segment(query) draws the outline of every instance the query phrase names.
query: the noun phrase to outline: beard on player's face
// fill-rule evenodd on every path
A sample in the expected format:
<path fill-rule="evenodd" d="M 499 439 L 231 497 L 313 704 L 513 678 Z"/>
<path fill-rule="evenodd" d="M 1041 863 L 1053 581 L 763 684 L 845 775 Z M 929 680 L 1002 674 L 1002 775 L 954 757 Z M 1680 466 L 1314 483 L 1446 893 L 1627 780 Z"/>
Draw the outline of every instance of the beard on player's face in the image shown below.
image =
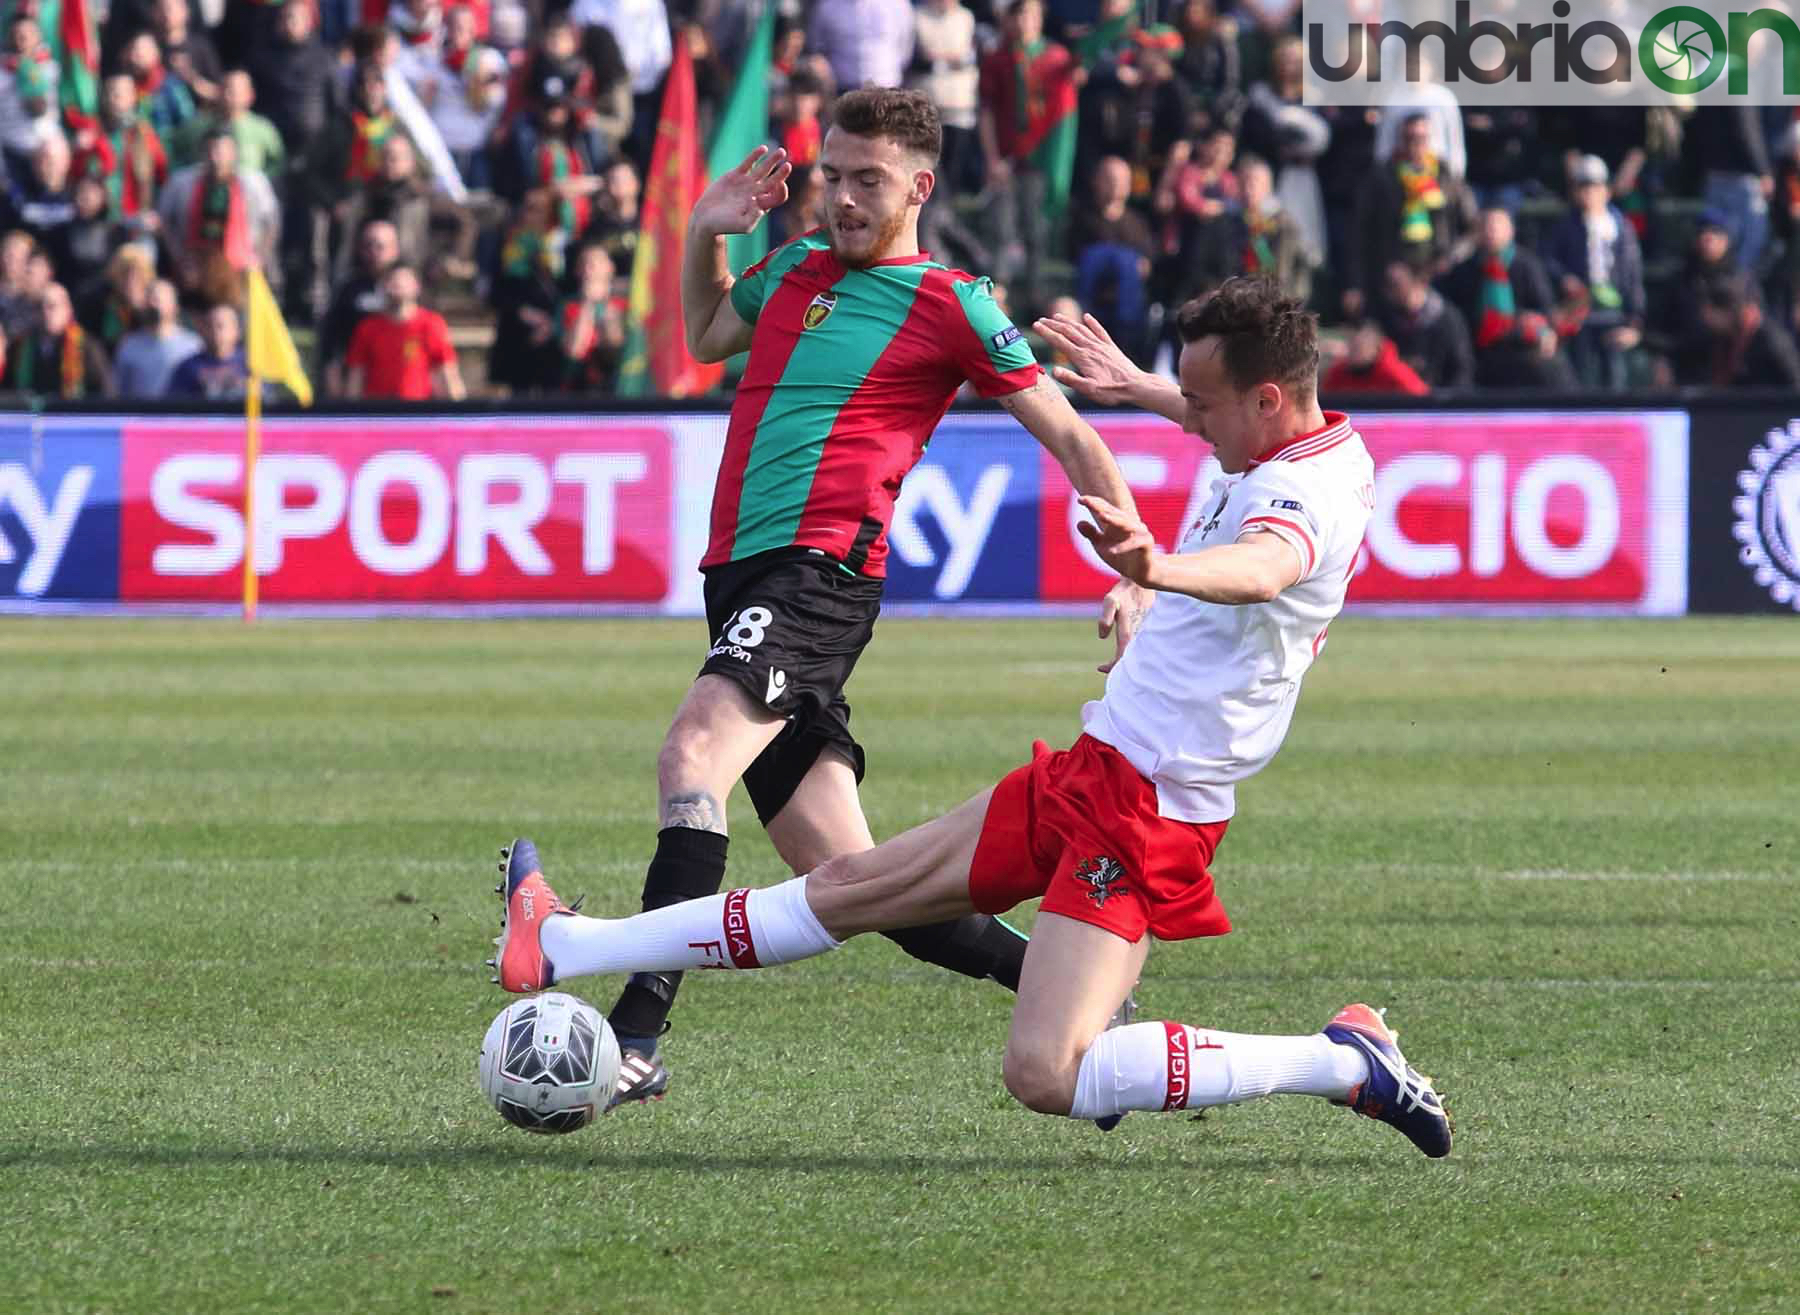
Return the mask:
<path fill-rule="evenodd" d="M 832 215 L 828 224 L 828 236 L 833 253 L 841 264 L 851 268 L 866 267 L 887 258 L 898 243 L 906 227 L 907 208 L 902 205 L 884 218 L 862 209 L 846 213 L 841 211 Z"/>

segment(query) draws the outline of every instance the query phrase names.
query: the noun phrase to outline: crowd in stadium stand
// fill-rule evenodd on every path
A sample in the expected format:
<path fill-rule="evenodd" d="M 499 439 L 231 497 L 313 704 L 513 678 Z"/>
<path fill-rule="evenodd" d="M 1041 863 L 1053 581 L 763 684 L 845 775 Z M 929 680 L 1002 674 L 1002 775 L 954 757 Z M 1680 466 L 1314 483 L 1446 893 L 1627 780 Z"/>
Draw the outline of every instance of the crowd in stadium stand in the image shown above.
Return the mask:
<path fill-rule="evenodd" d="M 1441 87 L 1380 110 L 1304 106 L 1297 0 L 573 0 L 130 0 L 85 12 L 85 0 L 11 0 L 0 67 L 0 323 L 4 392 L 79 398 L 234 398 L 248 386 L 241 319 L 250 268 L 266 271 L 326 398 L 428 398 L 490 396 L 605 395 L 614 389 L 628 331 L 627 293 L 662 89 L 679 42 L 692 56 L 702 134 L 717 117 L 767 2 L 776 6 L 768 135 L 796 160 L 789 203 L 769 219 L 773 242 L 820 222 L 818 155 L 836 91 L 870 83 L 922 88 L 942 111 L 946 149 L 921 240 L 942 261 L 991 276 L 1016 321 L 1054 310 L 1093 312 L 1142 364 L 1169 366 L 1175 308 L 1234 273 L 1261 272 L 1311 300 L 1329 331 L 1328 390 L 1593 389 L 1800 384 L 1800 123 L 1787 108 L 1464 109 Z M 84 66 L 73 16 L 90 19 L 98 49 Z"/>

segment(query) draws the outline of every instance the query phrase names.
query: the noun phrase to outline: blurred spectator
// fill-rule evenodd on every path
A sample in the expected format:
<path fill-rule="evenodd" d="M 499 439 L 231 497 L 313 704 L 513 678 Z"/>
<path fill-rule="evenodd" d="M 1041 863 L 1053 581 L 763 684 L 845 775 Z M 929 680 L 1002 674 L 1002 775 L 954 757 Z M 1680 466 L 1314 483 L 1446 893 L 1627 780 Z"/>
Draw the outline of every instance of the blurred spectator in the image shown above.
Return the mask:
<path fill-rule="evenodd" d="M 627 148 L 640 172 L 647 166 L 660 108 L 660 89 L 673 57 L 673 41 L 669 17 L 664 0 L 575 0 L 568 12 L 571 19 L 583 29 L 599 27 L 608 30 L 616 40 L 628 75 L 634 104 Z"/>
<path fill-rule="evenodd" d="M 327 124 L 336 76 L 336 61 L 317 36 L 313 6 L 305 0 L 286 0 L 273 9 L 273 20 L 266 35 L 243 53 L 262 112 L 281 136 L 287 149 L 288 168 L 282 182 L 282 265 L 285 297 L 291 314 L 311 320 L 323 299 L 323 281 L 330 264 L 327 248 L 329 233 L 324 212 L 317 205 L 310 169 Z M 270 13 L 269 5 L 248 5 L 259 17 Z"/>
<path fill-rule="evenodd" d="M 180 78 L 171 74 L 164 63 L 161 48 L 155 36 L 148 32 L 139 32 L 128 41 L 122 56 L 124 70 L 133 78 L 138 90 L 139 112 L 155 129 L 162 140 L 170 140 L 180 126 L 195 114 L 198 104 L 187 84 Z"/>
<path fill-rule="evenodd" d="M 66 286 L 75 289 L 78 296 L 85 297 L 102 278 L 121 233 L 109 214 L 109 201 L 103 184 L 96 178 L 79 178 L 74 185 L 75 215 L 62 232 L 62 244 L 56 255 L 58 274 Z"/>
<path fill-rule="evenodd" d="M 72 168 L 78 176 L 98 179 L 107 190 L 110 213 L 116 218 L 150 220 L 154 217 L 157 194 L 167 178 L 170 164 L 165 148 L 152 125 L 138 114 L 136 83 L 126 74 L 114 74 L 102 82 L 99 119 L 84 134 Z"/>
<path fill-rule="evenodd" d="M 603 189 L 596 197 L 591 220 L 582 241 L 597 243 L 606 249 L 620 280 L 629 283 L 639 234 L 641 184 L 636 170 L 629 160 L 617 159 L 607 166 L 602 174 Z M 771 233 L 771 245 L 778 244 Z"/>
<path fill-rule="evenodd" d="M 524 196 L 519 212 L 502 246 L 489 298 L 497 314 L 495 337 L 489 354 L 488 375 L 490 381 L 514 393 L 529 393 L 553 385 L 547 347 L 555 333 L 554 312 L 558 304 L 564 266 L 562 233 L 555 223 L 552 195 L 544 189 L 535 189 Z"/>
<path fill-rule="evenodd" d="M 69 294 L 61 284 L 52 282 L 42 290 L 37 324 L 20 339 L 8 343 L 4 377 L 5 387 L 11 391 L 40 394 L 65 399 L 105 396 L 110 386 L 109 368 L 103 349 L 76 323 Z"/>
<path fill-rule="evenodd" d="M 1236 168 L 1241 197 L 1239 207 L 1228 213 L 1218 230 L 1225 244 L 1224 258 L 1220 262 L 1222 278 L 1237 274 L 1259 275 L 1275 279 L 1285 294 L 1306 303 L 1310 295 L 1315 260 L 1298 225 L 1275 193 L 1271 166 L 1256 156 L 1243 156 Z"/>
<path fill-rule="evenodd" d="M 1325 372 L 1320 384 L 1321 391 L 1326 394 L 1353 392 L 1398 394 L 1421 396 L 1430 393 L 1430 388 L 1415 370 L 1400 357 L 1396 344 L 1382 333 L 1378 324 L 1371 319 L 1351 324 L 1346 353 Z"/>
<path fill-rule="evenodd" d="M 386 13 L 386 22 L 400 37 L 404 47 L 401 62 L 404 74 L 413 60 L 432 62 L 444 44 L 445 13 L 440 0 L 395 0 Z"/>
<path fill-rule="evenodd" d="M 828 60 L 838 89 L 849 90 L 868 85 L 899 88 L 912 58 L 915 36 L 915 17 L 910 0 L 834 0 L 814 6 L 807 28 L 807 47 Z"/>
<path fill-rule="evenodd" d="M 1385 160 L 1404 152 L 1403 138 L 1412 121 L 1422 117 L 1428 126 L 1427 148 L 1441 162 L 1444 171 L 1460 180 L 1467 176 L 1468 158 L 1461 109 L 1451 89 L 1436 79 L 1431 67 L 1433 54 L 1428 48 L 1420 56 L 1428 77 L 1420 82 L 1405 81 L 1377 115 L 1374 150 L 1376 160 Z M 1389 42 L 1382 45 L 1383 58 L 1397 62 L 1404 56 L 1398 43 Z"/>
<path fill-rule="evenodd" d="M 1689 121 L 1688 132 L 1694 154 L 1704 169 L 1704 201 L 1716 212 L 1740 268 L 1751 272 L 1759 268 L 1769 232 L 1768 203 L 1774 189 L 1773 166 L 1762 126 L 1759 106 L 1745 105 L 1699 107 Z"/>
<path fill-rule="evenodd" d="M 354 271 L 335 286 L 327 310 L 318 327 L 315 344 L 315 367 L 327 396 L 343 396 L 346 381 L 342 364 L 355 330 L 364 318 L 380 311 L 384 303 L 381 283 L 386 271 L 399 260 L 399 238 L 393 224 L 382 218 L 365 221 L 358 234 Z"/>
<path fill-rule="evenodd" d="M 625 342 L 624 300 L 614 293 L 614 267 L 604 248 L 596 243 L 582 246 L 576 256 L 576 289 L 558 308 L 557 340 L 563 363 L 562 389 L 572 393 L 610 392 L 614 386 Z"/>
<path fill-rule="evenodd" d="M 68 228 L 76 216 L 69 145 L 59 131 L 45 136 L 32 152 L 27 170 L 13 173 L 5 200 L 5 224 L 23 229 L 30 234 L 56 267 L 68 258 Z"/>
<path fill-rule="evenodd" d="M 197 114 L 178 129 L 170 146 L 172 161 L 178 167 L 194 163 L 202 155 L 206 136 L 217 128 L 226 132 L 236 141 L 240 166 L 272 178 L 279 177 L 285 166 L 286 150 L 282 137 L 270 120 L 252 111 L 256 98 L 253 80 L 245 69 L 233 69 L 223 74 L 221 95 L 213 111 Z"/>
<path fill-rule="evenodd" d="M 1136 37 L 1114 65 L 1098 67 L 1079 95 L 1079 156 L 1084 176 L 1090 176 L 1093 166 L 1101 157 L 1112 154 L 1126 160 L 1133 172 L 1132 198 L 1147 201 L 1170 163 L 1185 163 L 1196 116 L 1193 99 L 1175 70 L 1182 50 L 1158 32 Z"/>
<path fill-rule="evenodd" d="M 1361 313 L 1369 280 L 1378 276 L 1395 261 L 1417 262 L 1430 274 L 1440 273 L 1468 249 L 1464 235 L 1474 222 L 1473 203 L 1460 179 L 1448 170 L 1432 146 L 1432 122 L 1426 115 L 1415 115 L 1407 121 L 1396 153 L 1366 182 L 1355 207 L 1354 234 L 1347 251 L 1350 266 L 1345 272 L 1344 314 L 1353 318 Z"/>
<path fill-rule="evenodd" d="M 1327 247 L 1325 199 L 1315 164 L 1331 144 L 1331 128 L 1324 115 L 1303 105 L 1304 52 L 1299 37 L 1285 37 L 1276 42 L 1271 53 L 1270 77 L 1251 86 L 1243 122 L 1243 147 L 1267 160 L 1274 171 L 1274 192 L 1299 229 L 1311 265 L 1323 263 Z"/>
<path fill-rule="evenodd" d="M 565 244 L 578 236 L 587 226 L 592 213 L 592 201 L 603 185 L 588 141 L 580 128 L 577 103 L 568 95 L 558 93 L 546 100 L 536 132 L 530 137 L 531 151 L 522 164 L 525 188 L 546 190 L 555 198 L 554 219 Z"/>
<path fill-rule="evenodd" d="M 213 104 L 220 98 L 223 70 L 219 56 L 209 37 L 203 32 L 192 30 L 189 0 L 154 0 L 150 29 L 160 48 L 163 65 L 172 79 L 180 83 L 195 104 L 206 107 Z"/>
<path fill-rule="evenodd" d="M 330 105 L 337 61 L 317 36 L 313 7 L 307 0 L 283 0 L 276 10 L 278 16 L 271 40 L 251 46 L 244 57 L 258 103 L 294 157 L 310 158 L 331 116 Z"/>
<path fill-rule="evenodd" d="M 35 292 L 29 287 L 27 269 L 36 250 L 36 240 L 23 230 L 13 229 L 0 238 L 0 342 L 16 337 L 25 332 L 36 320 L 38 313 L 37 302 L 42 290 Z"/>
<path fill-rule="evenodd" d="M 915 38 L 908 84 L 926 93 L 938 108 L 943 128 L 943 149 L 939 175 L 951 192 L 974 192 L 980 188 L 980 158 L 977 119 L 979 103 L 978 53 L 975 40 L 976 21 L 972 12 L 959 0 L 924 0 L 915 11 Z"/>
<path fill-rule="evenodd" d="M 810 72 L 801 69 L 789 80 L 784 109 L 775 126 L 775 136 L 778 144 L 786 151 L 796 167 L 809 166 L 818 162 L 823 136 L 821 117 L 823 106 L 823 87 Z"/>
<path fill-rule="evenodd" d="M 1077 299 L 1100 321 L 1128 355 L 1141 362 L 1147 350 L 1147 282 L 1156 246 L 1148 224 L 1128 203 L 1132 184 L 1131 166 L 1119 156 L 1104 157 L 1095 167 L 1090 204 L 1082 208 L 1073 219 L 1073 249 L 1077 272 Z"/>
<path fill-rule="evenodd" d="M 354 332 L 346 359 L 348 370 L 347 393 L 351 398 L 429 400 L 440 390 L 443 397 L 458 401 L 464 396 L 463 383 L 445 321 L 440 315 L 419 305 L 420 283 L 416 269 L 402 262 L 389 267 L 383 278 L 384 308 L 363 320 Z"/>
<path fill-rule="evenodd" d="M 1478 249 L 1446 276 L 1442 288 L 1472 330 L 1477 385 L 1488 388 L 1573 388 L 1576 382 L 1567 362 L 1558 354 L 1559 338 L 1550 318 L 1554 307 L 1550 280 L 1536 254 L 1516 244 L 1513 219 L 1507 210 L 1495 206 L 1482 213 Z"/>
<path fill-rule="evenodd" d="M 1671 319 L 1671 359 L 1677 383 L 1718 387 L 1800 387 L 1800 354 L 1791 335 L 1763 314 L 1754 283 L 1732 251 L 1730 233 L 1731 217 L 1714 209 L 1703 214 L 1676 291 Z"/>
<path fill-rule="evenodd" d="M 592 74 L 592 91 L 588 107 L 586 129 L 595 141 L 598 158 L 610 159 L 620 154 L 632 131 L 636 114 L 630 71 L 626 66 L 620 45 L 611 31 L 603 27 L 591 27 L 583 36 L 583 52 Z"/>
<path fill-rule="evenodd" d="M 210 305 L 200 317 L 201 349 L 178 364 L 170 375 L 164 396 L 190 400 L 232 400 L 244 398 L 248 390 L 249 376 L 238 310 L 231 303 L 217 302 Z"/>
<path fill-rule="evenodd" d="M 1521 106 L 1488 106 L 1467 109 L 1462 114 L 1469 171 L 1465 179 L 1476 203 L 1485 209 L 1497 206 L 1515 213 L 1526 196 L 1542 190 L 1536 176 L 1543 156 L 1538 138 L 1539 117 L 1537 109 Z"/>
<path fill-rule="evenodd" d="M 789 197 L 786 203 L 770 214 L 770 247 L 778 246 L 824 225 L 824 187 L 822 171 L 816 165 L 795 170 L 789 179 Z M 935 219 L 940 202 L 935 198 L 927 203 L 926 210 Z M 934 232 L 933 245 L 926 248 L 935 252 L 940 244 Z M 921 220 L 922 231 L 933 231 L 928 228 L 923 214 Z"/>
<path fill-rule="evenodd" d="M 576 113 L 591 101 L 595 78 L 591 68 L 581 52 L 581 38 L 576 26 L 565 17 L 551 19 L 545 26 L 538 45 L 527 66 L 523 100 L 520 109 L 534 119 L 541 119 L 556 103 Z"/>
<path fill-rule="evenodd" d="M 236 301 L 242 273 L 255 264 L 270 268 L 279 232 L 279 213 L 273 192 L 265 176 L 238 168 L 235 139 L 227 132 L 215 128 L 205 140 L 205 161 L 175 172 L 157 202 L 162 228 L 173 257 L 177 285 L 185 291 L 213 301 Z"/>
<path fill-rule="evenodd" d="M 1040 151 L 1074 111 L 1080 73 L 1067 48 L 1043 38 L 1043 0 L 1017 0 L 1005 16 L 1005 42 L 982 62 L 980 73 L 980 133 L 988 170 L 989 217 L 994 226 L 997 280 L 1011 282 L 1022 276 L 1025 286 L 1034 291 L 1041 285 L 1040 272 L 1051 238 L 1055 198 L 1059 185 L 1066 197 L 1067 177 L 1057 178 L 1055 171 L 1073 164 L 1046 158 Z"/>
<path fill-rule="evenodd" d="M 1474 381 L 1474 363 L 1468 328 L 1460 312 L 1431 286 L 1427 271 L 1402 260 L 1394 260 L 1385 268 L 1383 305 L 1379 319 L 1383 331 L 1393 340 L 1399 355 L 1431 389 L 1467 389 Z"/>
<path fill-rule="evenodd" d="M 1172 22 L 1181 43 L 1175 70 L 1182 84 L 1204 109 L 1210 124 L 1238 131 L 1246 104 L 1239 47 L 1239 28 L 1233 17 L 1219 15 L 1216 0 L 1188 0 L 1175 6 Z"/>
<path fill-rule="evenodd" d="M 330 223 L 331 249 L 337 249 L 354 229 L 350 227 L 356 198 L 361 189 L 380 175 L 382 147 L 390 137 L 404 133 L 389 102 L 386 78 L 379 66 L 366 61 L 353 72 L 349 113 L 332 118 L 322 135 L 308 150 L 309 182 L 315 207 Z"/>
<path fill-rule="evenodd" d="M 118 397 L 133 399 L 163 397 L 176 366 L 203 349 L 202 338 L 180 324 L 178 295 L 173 284 L 166 280 L 156 280 L 150 288 L 146 306 L 137 313 L 137 325 L 119 341 L 113 369 L 113 394 Z"/>
<path fill-rule="evenodd" d="M 1217 128 L 1209 130 L 1182 162 L 1172 155 L 1154 197 L 1153 208 L 1159 222 L 1161 255 L 1156 280 L 1158 297 L 1165 306 L 1178 307 L 1217 283 L 1227 273 L 1234 272 L 1240 253 L 1228 250 L 1231 226 L 1225 220 L 1241 206 L 1241 187 L 1232 166 L 1236 152 L 1235 139 L 1228 130 Z"/>
<path fill-rule="evenodd" d="M 1554 227 L 1544 246 L 1545 260 L 1564 307 L 1561 315 L 1573 362 L 1584 385 L 1620 392 L 1628 386 L 1630 355 L 1642 338 L 1646 309 L 1643 263 L 1634 228 L 1610 199 L 1608 169 L 1598 156 L 1585 156 L 1574 169 L 1574 208 Z"/>
<path fill-rule="evenodd" d="M 471 189 L 484 190 L 492 187 L 492 171 L 488 150 L 506 107 L 507 62 L 498 52 L 477 43 L 475 13 L 465 4 L 456 4 L 447 11 L 444 44 L 427 58 L 416 51 L 407 66 L 408 76 L 436 126 L 463 180 Z"/>
<path fill-rule="evenodd" d="M 429 196 L 419 174 L 418 162 L 411 140 L 401 133 L 393 133 L 381 145 L 376 173 L 350 199 L 344 221 L 347 232 L 365 232 L 369 220 L 384 220 L 396 231 L 400 261 L 423 268 L 429 254 L 431 208 Z M 333 278 L 341 281 L 348 275 L 355 255 L 349 243 L 342 245 Z"/>
<path fill-rule="evenodd" d="M 59 132 L 58 68 L 52 51 L 44 42 L 36 17 L 16 12 L 7 25 L 7 45 L 4 59 L 0 61 L 0 148 L 4 149 L 6 172 L 15 178 L 28 170 L 30 159 L 39 142 L 52 133 Z"/>

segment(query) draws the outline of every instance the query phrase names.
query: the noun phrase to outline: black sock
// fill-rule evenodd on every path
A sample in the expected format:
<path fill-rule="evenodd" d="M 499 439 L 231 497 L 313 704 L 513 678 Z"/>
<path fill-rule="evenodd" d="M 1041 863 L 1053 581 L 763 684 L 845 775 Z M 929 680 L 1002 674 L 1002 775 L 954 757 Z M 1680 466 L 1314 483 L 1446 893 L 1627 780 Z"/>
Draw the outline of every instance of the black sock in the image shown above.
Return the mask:
<path fill-rule="evenodd" d="M 973 978 L 991 978 L 1016 993 L 1028 940 L 995 917 L 974 913 L 958 920 L 884 932 L 885 936 L 913 957 Z"/>
<path fill-rule="evenodd" d="M 647 870 L 641 906 L 645 912 L 717 893 L 725 877 L 728 836 L 686 827 L 668 827 L 659 832 L 656 852 Z M 609 1023 L 622 1041 L 650 1041 L 660 1034 L 684 974 L 679 972 L 633 974 L 609 1014 Z"/>

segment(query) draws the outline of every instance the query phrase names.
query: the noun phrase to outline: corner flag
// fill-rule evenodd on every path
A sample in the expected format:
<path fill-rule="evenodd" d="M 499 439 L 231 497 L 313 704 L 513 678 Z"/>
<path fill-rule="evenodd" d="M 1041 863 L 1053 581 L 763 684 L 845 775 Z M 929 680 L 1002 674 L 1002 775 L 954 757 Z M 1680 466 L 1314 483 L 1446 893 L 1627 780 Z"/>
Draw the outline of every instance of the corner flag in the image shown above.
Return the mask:
<path fill-rule="evenodd" d="M 303 405 L 312 405 L 313 395 L 311 384 L 303 369 L 284 320 L 261 270 L 252 268 L 248 275 L 247 334 L 247 361 L 249 373 L 255 381 L 269 380 L 285 385 Z"/>

